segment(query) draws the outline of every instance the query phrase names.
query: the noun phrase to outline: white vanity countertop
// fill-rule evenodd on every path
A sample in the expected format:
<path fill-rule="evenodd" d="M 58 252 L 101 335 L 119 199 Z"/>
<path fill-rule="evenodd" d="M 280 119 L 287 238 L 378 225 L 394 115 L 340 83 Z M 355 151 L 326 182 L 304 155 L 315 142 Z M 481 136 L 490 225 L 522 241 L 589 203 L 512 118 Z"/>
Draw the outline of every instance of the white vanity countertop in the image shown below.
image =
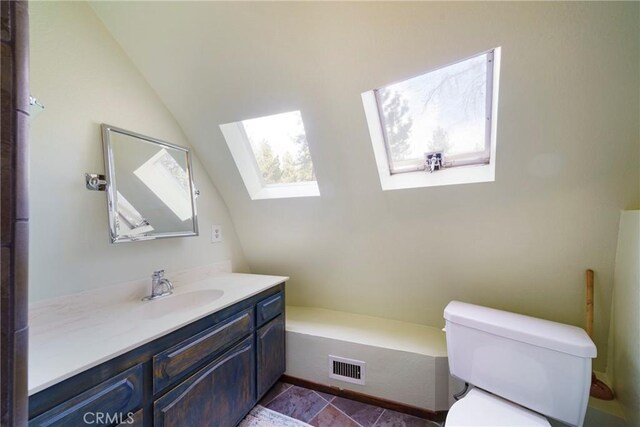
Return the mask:
<path fill-rule="evenodd" d="M 202 271 L 195 272 L 184 272 L 174 279 L 170 273 L 166 276 L 174 281 L 174 295 L 153 301 L 142 302 L 139 298 L 150 293 L 150 280 L 138 281 L 43 301 L 31 305 L 29 311 L 29 396 L 35 393 L 142 345 L 287 280 L 289 277 Z M 218 296 L 214 290 L 223 291 L 222 295 Z"/>

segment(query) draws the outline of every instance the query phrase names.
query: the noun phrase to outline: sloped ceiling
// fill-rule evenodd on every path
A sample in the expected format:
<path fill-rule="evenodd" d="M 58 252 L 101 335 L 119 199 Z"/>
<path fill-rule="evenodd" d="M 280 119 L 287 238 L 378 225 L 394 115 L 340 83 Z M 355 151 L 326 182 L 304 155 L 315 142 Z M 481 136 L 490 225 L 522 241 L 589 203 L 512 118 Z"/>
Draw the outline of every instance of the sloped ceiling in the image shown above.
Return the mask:
<path fill-rule="evenodd" d="M 252 272 L 291 275 L 287 298 L 289 304 L 324 307 L 441 326 L 443 307 L 453 298 L 581 325 L 584 307 L 584 270 L 591 267 L 597 272 L 596 339 L 601 355 L 605 354 L 619 209 L 638 206 L 638 78 L 638 4 L 532 3 L 393 3 L 97 2 L 91 6 L 180 123 L 228 205 Z M 360 93 L 431 69 L 497 46 L 503 46 L 499 112 L 496 183 L 381 192 L 360 97 Z M 217 125 L 223 123 L 299 109 L 302 113 L 322 197 L 251 201 Z"/>

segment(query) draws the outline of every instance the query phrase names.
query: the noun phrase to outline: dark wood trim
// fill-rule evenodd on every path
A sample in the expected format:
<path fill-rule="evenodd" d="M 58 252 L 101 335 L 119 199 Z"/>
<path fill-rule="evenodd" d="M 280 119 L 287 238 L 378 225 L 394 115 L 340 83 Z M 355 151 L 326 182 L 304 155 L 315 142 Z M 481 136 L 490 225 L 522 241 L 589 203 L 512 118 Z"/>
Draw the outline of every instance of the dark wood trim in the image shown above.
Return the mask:
<path fill-rule="evenodd" d="M 0 2 L 2 60 L 0 62 L 1 89 L 0 102 L 1 106 L 0 123 L 1 150 L 0 155 L 0 236 L 1 250 L 0 273 L 0 426 L 26 426 L 28 394 L 27 388 L 28 310 L 27 292 L 28 288 L 27 268 L 28 256 L 28 142 L 29 98 L 29 50 L 28 5 L 26 0 Z"/>
<path fill-rule="evenodd" d="M 447 411 L 432 411 L 398 402 L 361 393 L 336 387 L 318 383 L 303 379 L 286 375 L 282 375 L 279 381 L 310 389 L 315 390 L 368 404 L 399 412 L 425 419 L 440 422 L 444 421 L 446 417 Z"/>

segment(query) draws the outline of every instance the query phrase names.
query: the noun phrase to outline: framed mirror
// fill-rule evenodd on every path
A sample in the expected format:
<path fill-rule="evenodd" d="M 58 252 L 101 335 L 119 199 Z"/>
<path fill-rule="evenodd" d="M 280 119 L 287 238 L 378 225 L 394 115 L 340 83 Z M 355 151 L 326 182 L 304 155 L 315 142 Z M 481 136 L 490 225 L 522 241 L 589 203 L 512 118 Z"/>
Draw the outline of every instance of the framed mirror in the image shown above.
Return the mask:
<path fill-rule="evenodd" d="M 109 221 L 109 231 L 111 242 L 116 243 L 173 237 L 198 236 L 198 230 L 195 197 L 197 193 L 192 180 L 193 173 L 189 149 L 102 123 L 102 132 L 106 174 L 105 174 Z"/>

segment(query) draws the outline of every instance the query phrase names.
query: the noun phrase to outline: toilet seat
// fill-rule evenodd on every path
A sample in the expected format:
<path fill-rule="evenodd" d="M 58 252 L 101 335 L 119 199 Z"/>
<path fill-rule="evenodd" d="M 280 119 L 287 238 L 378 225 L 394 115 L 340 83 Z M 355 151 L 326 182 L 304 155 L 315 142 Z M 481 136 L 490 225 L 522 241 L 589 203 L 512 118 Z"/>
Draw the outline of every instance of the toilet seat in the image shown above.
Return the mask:
<path fill-rule="evenodd" d="M 503 426 L 518 427 L 525 426 L 550 427 L 548 420 L 543 416 L 499 397 L 476 388 L 473 388 L 466 396 L 455 403 L 449 410 L 445 423 L 445 427 L 480 426 Z"/>

